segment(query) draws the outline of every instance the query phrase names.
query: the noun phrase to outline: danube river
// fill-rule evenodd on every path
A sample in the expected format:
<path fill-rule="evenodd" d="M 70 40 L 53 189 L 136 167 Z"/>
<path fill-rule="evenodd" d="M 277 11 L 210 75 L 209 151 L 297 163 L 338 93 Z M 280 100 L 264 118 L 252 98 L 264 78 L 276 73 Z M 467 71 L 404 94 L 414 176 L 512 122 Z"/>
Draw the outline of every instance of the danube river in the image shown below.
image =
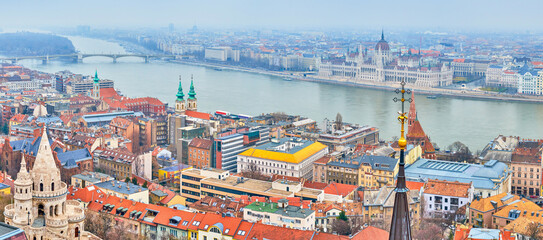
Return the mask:
<path fill-rule="evenodd" d="M 277 111 L 306 116 L 322 123 L 324 118 L 335 119 L 337 113 L 341 113 L 345 122 L 374 126 L 381 129 L 381 139 L 390 140 L 394 136 L 399 136 L 400 127 L 396 118 L 400 105 L 391 100 L 397 95 L 392 92 L 329 84 L 300 81 L 285 81 L 281 78 L 272 76 L 227 70 L 219 71 L 210 68 L 164 62 L 145 63 L 139 58 L 120 58 L 116 64 L 109 58 L 96 57 L 85 59 L 83 63 L 52 62 L 43 66 L 40 61 L 25 60 L 20 63 L 28 67 L 51 73 L 62 70 L 69 70 L 75 73 L 91 75 L 97 70 L 100 77 L 114 80 L 116 88 L 120 89 L 124 95 L 131 97 L 152 96 L 172 105 L 175 100 L 179 75 L 183 78 L 183 88 L 186 95 L 190 85 L 190 76 L 194 74 L 194 84 L 198 100 L 198 110 L 206 112 L 213 112 L 219 110 L 252 115 Z M 419 119 L 425 131 L 441 148 L 445 148 L 455 141 L 465 142 L 474 152 L 482 148 L 499 134 L 520 136 L 524 138 L 538 138 L 543 137 L 542 119 L 543 115 L 543 104 L 460 99 L 441 97 L 437 99 L 428 99 L 422 95 L 416 95 L 416 103 Z M 70 37 L 77 50 L 86 53 L 118 53 L 126 51 L 119 44 L 100 40 L 77 37 Z"/>

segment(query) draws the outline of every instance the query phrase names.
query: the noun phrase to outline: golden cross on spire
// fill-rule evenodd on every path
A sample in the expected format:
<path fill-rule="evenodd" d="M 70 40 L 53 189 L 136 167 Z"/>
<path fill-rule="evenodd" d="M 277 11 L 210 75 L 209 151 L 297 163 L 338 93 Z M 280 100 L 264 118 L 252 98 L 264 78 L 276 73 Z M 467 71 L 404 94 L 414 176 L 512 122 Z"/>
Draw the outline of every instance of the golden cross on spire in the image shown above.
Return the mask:
<path fill-rule="evenodd" d="M 401 98 L 394 97 L 393 101 L 396 102 L 401 102 L 402 110 L 397 114 L 399 114 L 398 119 L 401 125 L 401 135 L 399 141 L 398 139 L 398 144 L 400 148 L 400 149 L 405 150 L 405 148 L 407 144 L 407 142 L 405 138 L 405 133 L 404 126 L 407 119 L 407 118 L 404 105 L 406 101 L 410 102 L 413 100 L 410 98 L 405 98 L 405 94 L 410 94 L 411 90 L 407 89 L 406 91 L 405 87 L 405 83 L 406 84 L 405 80 L 401 80 L 401 89 L 397 89 L 395 90 L 396 94 L 400 94 L 401 92 Z"/>

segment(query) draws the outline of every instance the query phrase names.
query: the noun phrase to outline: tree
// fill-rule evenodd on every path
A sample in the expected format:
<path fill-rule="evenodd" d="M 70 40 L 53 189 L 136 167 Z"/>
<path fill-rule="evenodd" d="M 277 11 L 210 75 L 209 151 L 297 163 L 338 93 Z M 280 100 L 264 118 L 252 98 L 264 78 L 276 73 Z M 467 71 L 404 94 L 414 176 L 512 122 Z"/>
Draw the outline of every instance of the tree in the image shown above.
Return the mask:
<path fill-rule="evenodd" d="M 241 175 L 244 177 L 252 179 L 263 180 L 269 180 L 269 177 L 265 175 L 259 170 L 257 165 L 253 162 L 249 163 L 246 170 L 242 171 Z"/>
<path fill-rule="evenodd" d="M 332 231 L 338 233 L 336 234 L 345 235 L 349 235 L 352 233 L 352 229 L 347 219 L 347 221 L 336 219 L 338 220 L 334 220 L 332 224 Z"/>
<path fill-rule="evenodd" d="M 147 181 L 145 181 L 142 186 L 143 188 L 147 188 Z"/>
<path fill-rule="evenodd" d="M 539 223 L 535 222 L 532 222 L 527 225 L 525 235 L 531 238 L 532 239 L 541 239 L 541 234 L 542 236 L 543 229 L 541 229 L 541 225 Z"/>
<path fill-rule="evenodd" d="M 13 200 L 13 195 L 1 195 L 0 193 L 0 210 L 3 212 L 5 208 L 5 206 L 9 205 Z M 4 214 L 0 214 L 0 222 L 5 222 L 5 218 Z"/>
<path fill-rule="evenodd" d="M 441 240 L 443 237 L 443 229 L 442 229 L 436 224 L 432 222 L 426 221 L 420 225 L 425 226 L 418 229 L 414 229 L 413 234 L 413 239 L 422 240 Z"/>
<path fill-rule="evenodd" d="M 9 127 L 8 123 L 6 123 L 2 125 L 2 133 L 6 134 L 7 136 L 9 133 Z"/>
<path fill-rule="evenodd" d="M 346 215 L 345 212 L 346 211 L 341 211 L 338 217 L 336 218 L 339 220 L 347 221 L 349 220 Z"/>
<path fill-rule="evenodd" d="M 452 144 L 448 146 L 448 150 L 451 151 L 452 155 L 451 155 L 454 160 L 460 162 L 468 161 L 472 159 L 472 154 L 468 147 L 460 141 L 457 141 Z"/>
<path fill-rule="evenodd" d="M 132 179 L 132 183 L 135 185 L 139 185 L 136 177 L 133 177 Z"/>
<path fill-rule="evenodd" d="M 125 182 L 128 183 L 130 182 L 130 178 L 128 177 L 126 177 Z"/>

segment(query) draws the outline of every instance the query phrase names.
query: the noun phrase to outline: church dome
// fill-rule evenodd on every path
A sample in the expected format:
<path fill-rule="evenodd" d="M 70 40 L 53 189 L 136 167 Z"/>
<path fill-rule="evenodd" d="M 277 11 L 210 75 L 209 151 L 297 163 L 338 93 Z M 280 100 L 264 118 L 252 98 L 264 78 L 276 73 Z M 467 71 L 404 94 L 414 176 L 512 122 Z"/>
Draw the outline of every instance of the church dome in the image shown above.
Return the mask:
<path fill-rule="evenodd" d="M 375 50 L 387 51 L 391 50 L 390 49 L 389 45 L 386 40 L 385 42 L 384 36 L 384 33 L 383 32 L 380 40 L 376 45 Z"/>

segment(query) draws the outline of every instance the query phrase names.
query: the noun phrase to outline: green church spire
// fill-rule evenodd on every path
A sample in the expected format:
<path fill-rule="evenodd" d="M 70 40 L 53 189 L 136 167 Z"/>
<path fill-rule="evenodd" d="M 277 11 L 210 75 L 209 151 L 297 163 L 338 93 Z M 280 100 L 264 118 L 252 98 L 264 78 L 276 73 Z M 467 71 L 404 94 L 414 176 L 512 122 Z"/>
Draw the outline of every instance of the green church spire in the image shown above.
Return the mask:
<path fill-rule="evenodd" d="M 94 82 L 97 83 L 99 82 L 98 73 L 97 75 L 97 70 L 95 71 Z"/>
<path fill-rule="evenodd" d="M 196 94 L 194 90 L 193 81 L 193 77 L 191 74 L 191 84 L 190 89 L 188 93 L 188 97 L 189 95 L 188 99 L 195 99 Z"/>
<path fill-rule="evenodd" d="M 183 100 L 184 96 L 181 82 L 181 76 L 179 76 L 179 84 L 178 91 L 176 95 L 177 99 L 177 101 L 183 101 L 184 99 Z"/>

